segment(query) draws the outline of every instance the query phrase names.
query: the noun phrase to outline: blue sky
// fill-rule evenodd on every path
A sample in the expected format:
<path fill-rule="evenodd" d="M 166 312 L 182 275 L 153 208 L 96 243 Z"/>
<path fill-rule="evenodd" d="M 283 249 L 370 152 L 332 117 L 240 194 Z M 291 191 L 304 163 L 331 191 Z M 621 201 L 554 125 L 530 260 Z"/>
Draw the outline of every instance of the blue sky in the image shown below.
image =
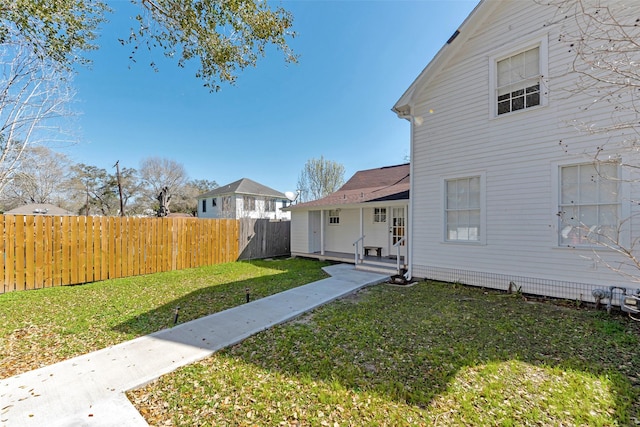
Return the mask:
<path fill-rule="evenodd" d="M 282 6 L 292 12 L 297 36 L 289 44 L 300 57 L 299 64 L 286 64 L 280 51 L 269 50 L 256 67 L 241 72 L 235 85 L 223 85 L 220 92 L 210 93 L 195 76 L 195 67 L 180 69 L 173 61 L 163 58 L 161 52 L 139 56 L 136 63 L 129 62 L 130 47 L 120 45 L 116 39 L 127 35 L 134 11 L 128 0 L 110 1 L 115 10 L 107 24 L 103 25 L 99 51 L 91 54 L 93 67 L 80 69 L 74 81 L 78 94 L 73 108 L 81 114 L 73 121 L 79 143 L 64 150 L 73 161 L 101 167 L 111 172 L 117 159 L 122 167 L 138 168 L 141 160 L 150 156 L 174 159 L 184 165 L 190 178 L 214 180 L 221 186 L 242 178 L 249 178 L 282 192 L 295 190 L 299 174 L 307 160 L 322 156 L 345 166 L 345 180 L 357 171 L 406 162 L 409 152 L 409 124 L 390 111 L 393 105 L 475 6 L 477 1 L 449 0 L 394 1 L 388 0 L 283 1 Z M 157 73 L 147 65 L 152 60 L 160 65 Z"/>

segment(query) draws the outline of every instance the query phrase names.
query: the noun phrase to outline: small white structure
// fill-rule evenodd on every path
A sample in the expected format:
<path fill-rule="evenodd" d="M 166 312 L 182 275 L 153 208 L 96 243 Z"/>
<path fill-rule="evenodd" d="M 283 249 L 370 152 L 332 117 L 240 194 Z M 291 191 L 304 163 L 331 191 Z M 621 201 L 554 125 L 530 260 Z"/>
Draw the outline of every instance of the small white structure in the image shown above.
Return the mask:
<path fill-rule="evenodd" d="M 285 194 L 246 178 L 241 179 L 198 196 L 198 218 L 214 218 L 237 219 L 248 218 L 257 219 L 290 220 L 290 213 L 282 211 L 290 202 Z"/>
<path fill-rule="evenodd" d="M 355 261 L 357 255 L 360 260 L 366 255 L 381 258 L 395 257 L 400 256 L 403 260 L 406 256 L 407 213 L 409 202 L 409 164 L 398 165 L 359 171 L 352 177 L 337 191 L 326 197 L 317 200 L 290 206 L 287 210 L 291 210 L 291 252 L 293 256 L 298 256 L 337 260 Z"/>
<path fill-rule="evenodd" d="M 4 211 L 4 215 L 33 215 L 44 216 L 42 215 L 51 216 L 72 216 L 76 214 L 59 207 L 55 205 L 43 203 L 34 203 L 20 206 L 5 212 Z"/>
<path fill-rule="evenodd" d="M 561 10 L 554 2 L 482 0 L 392 108 L 398 116 L 411 122 L 411 205 L 409 213 L 409 275 L 420 277 L 585 301 L 593 300 L 593 289 L 617 285 L 635 289 L 640 270 L 617 251 L 617 247 L 633 248 L 638 238 L 639 184 L 630 165 L 639 165 L 637 149 L 621 149 L 621 142 L 637 140 L 637 129 L 613 129 L 618 120 L 639 112 L 632 106 L 631 87 L 612 102 L 600 101 L 578 88 L 579 74 L 573 71 L 577 52 L 564 35 L 580 33 L 577 27 L 582 21 L 579 9 Z M 609 134 L 596 134 L 579 129 L 578 124 L 611 125 Z M 640 2 L 626 2 L 636 10 L 618 17 L 635 21 L 640 9 Z M 625 52 L 640 62 L 640 49 Z M 608 6 L 622 3 L 610 0 Z"/>

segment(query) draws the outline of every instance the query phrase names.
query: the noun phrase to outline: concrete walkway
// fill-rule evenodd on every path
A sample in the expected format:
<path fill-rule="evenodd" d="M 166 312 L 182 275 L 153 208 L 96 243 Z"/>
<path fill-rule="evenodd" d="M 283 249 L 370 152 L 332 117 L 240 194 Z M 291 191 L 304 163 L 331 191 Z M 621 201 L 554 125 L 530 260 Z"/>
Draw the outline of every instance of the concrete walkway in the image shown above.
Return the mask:
<path fill-rule="evenodd" d="M 341 264 L 324 268 L 332 277 L 251 302 L 237 307 L 126 342 L 0 381 L 0 427 L 55 426 L 118 426 L 147 426 L 146 422 L 126 398 L 124 392 L 141 386 L 181 367 L 207 357 L 216 351 L 239 342 L 256 333 L 367 286 L 385 281 L 389 276 L 355 270 L 352 265 Z"/>

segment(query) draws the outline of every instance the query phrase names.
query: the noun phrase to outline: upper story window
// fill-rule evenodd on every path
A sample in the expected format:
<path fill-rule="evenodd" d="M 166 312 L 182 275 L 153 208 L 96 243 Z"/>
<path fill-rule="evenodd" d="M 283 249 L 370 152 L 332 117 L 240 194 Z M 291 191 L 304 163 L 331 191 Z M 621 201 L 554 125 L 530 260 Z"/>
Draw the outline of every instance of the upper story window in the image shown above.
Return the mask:
<path fill-rule="evenodd" d="M 255 211 L 256 207 L 255 206 L 255 197 L 251 196 L 243 196 L 243 206 L 245 211 Z"/>
<path fill-rule="evenodd" d="M 544 85 L 543 78 L 547 73 L 547 43 L 545 38 L 533 43 L 516 46 L 506 56 L 501 48 L 501 55 L 492 56 L 490 60 L 491 75 L 490 79 L 492 92 L 492 116 L 495 117 L 522 110 L 546 104 L 546 91 Z"/>
<path fill-rule="evenodd" d="M 226 213 L 231 212 L 232 209 L 231 202 L 232 201 L 230 196 L 223 196 L 222 199 L 222 211 Z"/>
<path fill-rule="evenodd" d="M 330 210 L 329 213 L 329 224 L 335 224 L 333 225 L 339 224 L 340 220 L 339 214 L 339 210 Z"/>
<path fill-rule="evenodd" d="M 499 115 L 518 110 L 529 108 L 540 104 L 540 49 L 537 47 L 504 59 L 497 62 L 497 114 Z"/>
<path fill-rule="evenodd" d="M 265 202 L 265 211 L 270 212 L 275 212 L 276 208 L 275 200 L 273 199 L 266 199 Z"/>
<path fill-rule="evenodd" d="M 376 223 L 386 223 L 386 208 L 374 208 L 374 215 L 373 222 Z"/>
<path fill-rule="evenodd" d="M 203 213 L 206 212 L 206 199 L 203 199 L 202 202 L 202 211 Z"/>
<path fill-rule="evenodd" d="M 559 227 L 559 245 L 564 246 L 572 246 L 602 244 L 607 246 L 616 245 L 619 239 L 618 232 L 621 204 L 619 167 L 617 163 L 608 162 L 571 165 L 561 167 L 559 173 L 560 180 Z"/>
<path fill-rule="evenodd" d="M 480 241 L 481 233 L 481 176 L 445 180 L 445 237 L 446 241 L 471 241 L 476 242 Z"/>

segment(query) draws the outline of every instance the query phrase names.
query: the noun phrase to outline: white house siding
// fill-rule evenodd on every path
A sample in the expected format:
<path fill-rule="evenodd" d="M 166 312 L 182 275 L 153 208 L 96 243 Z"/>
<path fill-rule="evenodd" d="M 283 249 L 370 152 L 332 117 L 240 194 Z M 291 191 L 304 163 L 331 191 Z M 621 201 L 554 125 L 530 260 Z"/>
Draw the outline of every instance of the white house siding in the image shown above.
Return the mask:
<path fill-rule="evenodd" d="M 248 211 L 244 209 L 244 195 L 234 195 L 232 196 L 217 196 L 216 201 L 216 206 L 212 206 L 212 198 L 205 199 L 207 206 L 206 212 L 202 211 L 202 199 L 198 199 L 198 216 L 202 218 L 244 218 L 261 219 L 286 220 L 290 220 L 290 213 L 281 211 L 284 206 L 282 200 L 276 200 L 275 205 L 275 211 L 266 211 L 266 204 L 263 196 L 250 196 L 256 198 L 255 203 L 255 209 Z M 222 197 L 231 197 L 231 207 L 230 212 L 226 212 L 222 211 Z"/>
<path fill-rule="evenodd" d="M 377 246 L 382 247 L 382 256 L 389 256 L 389 243 L 390 239 L 389 234 L 389 230 L 391 218 L 391 208 L 385 206 L 386 212 L 386 221 L 383 223 L 374 223 L 374 208 L 368 208 L 363 210 L 364 235 L 366 236 L 364 240 L 364 246 Z"/>
<path fill-rule="evenodd" d="M 353 244 L 360 236 L 360 216 L 359 209 L 340 209 L 339 216 L 340 220 L 340 224 L 329 224 L 329 211 L 325 211 L 324 219 L 325 239 L 325 251 L 331 251 L 349 253 L 354 253 L 355 248 Z"/>
<path fill-rule="evenodd" d="M 577 132 L 569 123 L 582 113 L 578 107 L 588 104 L 590 100 L 579 96 L 568 98 L 565 89 L 573 84 L 573 76 L 564 76 L 572 59 L 566 44 L 558 42 L 559 26 L 543 27 L 554 15 L 557 9 L 530 1 L 503 2 L 481 27 L 481 31 L 469 39 L 448 64 L 417 96 L 413 114 L 424 117 L 424 124 L 414 127 L 412 193 L 414 222 L 412 272 L 414 276 L 489 286 L 506 289 L 512 281 L 525 292 L 543 293 L 553 296 L 591 300 L 591 288 L 620 284 L 638 287 L 602 264 L 594 262 L 592 250 L 558 248 L 557 186 L 553 171 L 558 162 L 583 162 L 592 159 L 581 154 L 586 149 L 602 143 Z M 490 120 L 489 58 L 493 55 L 510 53 L 510 45 L 547 38 L 549 51 L 549 106 L 507 114 Z M 486 179 L 486 229 L 482 230 L 486 237 L 484 244 L 444 243 L 444 214 L 443 179 L 479 175 Z M 589 110 L 590 117 L 610 117 L 607 105 Z M 565 151 L 560 143 L 569 145 Z"/>
<path fill-rule="evenodd" d="M 310 253 L 311 251 L 309 239 L 309 211 L 295 211 L 290 213 L 292 217 L 291 226 L 291 253 Z"/>

